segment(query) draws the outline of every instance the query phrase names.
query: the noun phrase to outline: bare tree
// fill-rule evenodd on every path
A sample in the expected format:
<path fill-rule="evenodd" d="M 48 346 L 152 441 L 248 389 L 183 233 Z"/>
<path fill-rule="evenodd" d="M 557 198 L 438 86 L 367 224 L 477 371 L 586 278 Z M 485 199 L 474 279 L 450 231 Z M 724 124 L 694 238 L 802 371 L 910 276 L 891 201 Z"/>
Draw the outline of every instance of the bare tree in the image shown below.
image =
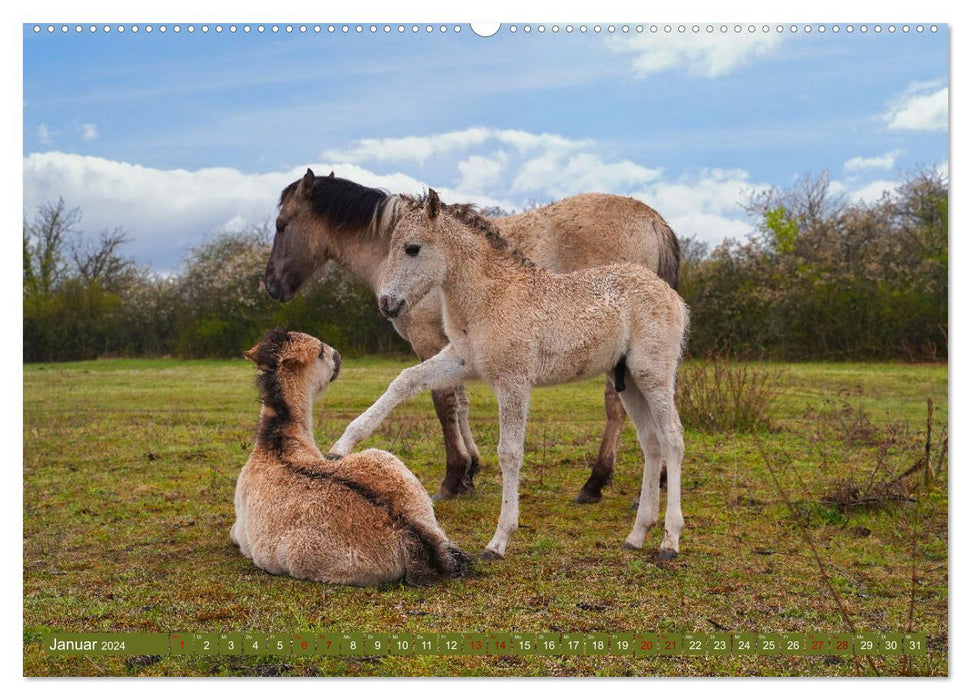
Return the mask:
<path fill-rule="evenodd" d="M 71 246 L 71 255 L 76 272 L 85 283 L 89 284 L 97 282 L 105 289 L 114 291 L 123 286 L 135 271 L 134 261 L 119 256 L 118 249 L 130 239 L 127 233 L 119 227 L 109 231 L 102 231 L 97 242 L 89 242 L 79 237 Z"/>
<path fill-rule="evenodd" d="M 25 292 L 51 293 L 66 273 L 68 266 L 65 251 L 68 240 L 78 232 L 77 227 L 83 217 L 79 208 L 68 209 L 61 197 L 54 203 L 48 202 L 40 206 L 33 224 L 24 223 L 24 272 Z"/>

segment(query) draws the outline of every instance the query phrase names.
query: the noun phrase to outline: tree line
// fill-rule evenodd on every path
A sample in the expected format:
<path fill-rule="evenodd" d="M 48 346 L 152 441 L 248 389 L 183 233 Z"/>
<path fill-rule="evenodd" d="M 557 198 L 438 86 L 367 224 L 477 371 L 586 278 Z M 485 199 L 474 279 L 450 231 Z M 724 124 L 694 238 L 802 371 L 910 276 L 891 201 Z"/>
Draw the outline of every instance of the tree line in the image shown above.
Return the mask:
<path fill-rule="evenodd" d="M 692 238 L 682 239 L 681 292 L 693 311 L 688 352 L 694 356 L 730 353 L 739 357 L 785 359 L 878 359 L 943 360 L 947 359 L 947 263 L 948 183 L 936 170 L 912 173 L 896 191 L 871 204 L 851 203 L 833 193 L 827 174 L 805 178 L 789 190 L 772 189 L 753 196 L 745 205 L 756 226 L 746 241 L 729 240 L 712 248 Z M 191 250 L 176 274 L 161 275 L 138 265 L 122 251 L 130 236 L 121 229 L 102 232 L 94 242 L 82 235 L 81 212 L 60 200 L 42 205 L 23 226 L 23 356 L 25 362 L 74 360 L 116 356 L 235 357 L 270 327 L 285 326 L 314 334 L 347 354 L 406 354 L 409 347 L 378 314 L 372 292 L 332 263 L 292 301 L 282 305 L 266 296 L 261 284 L 272 238 L 268 225 L 217 234 Z"/>

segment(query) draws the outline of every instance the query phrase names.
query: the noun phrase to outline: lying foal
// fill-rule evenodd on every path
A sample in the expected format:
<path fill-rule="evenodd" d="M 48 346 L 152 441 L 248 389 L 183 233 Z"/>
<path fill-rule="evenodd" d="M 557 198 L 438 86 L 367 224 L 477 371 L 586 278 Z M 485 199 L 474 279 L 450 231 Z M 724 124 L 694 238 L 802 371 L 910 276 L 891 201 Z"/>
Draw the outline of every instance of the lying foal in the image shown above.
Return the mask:
<path fill-rule="evenodd" d="M 435 520 L 432 502 L 417 478 L 391 453 L 373 449 L 343 457 L 324 457 L 317 448 L 312 433 L 312 407 L 314 399 L 338 376 L 341 360 L 337 352 L 314 337 L 301 333 L 273 330 L 244 355 L 258 365 L 262 408 L 255 446 L 238 479 L 235 500 L 236 521 L 230 535 L 245 556 L 270 573 L 341 584 L 374 585 L 404 578 L 407 583 L 418 585 L 445 577 L 458 577 L 469 573 L 470 559 L 450 541 Z"/>

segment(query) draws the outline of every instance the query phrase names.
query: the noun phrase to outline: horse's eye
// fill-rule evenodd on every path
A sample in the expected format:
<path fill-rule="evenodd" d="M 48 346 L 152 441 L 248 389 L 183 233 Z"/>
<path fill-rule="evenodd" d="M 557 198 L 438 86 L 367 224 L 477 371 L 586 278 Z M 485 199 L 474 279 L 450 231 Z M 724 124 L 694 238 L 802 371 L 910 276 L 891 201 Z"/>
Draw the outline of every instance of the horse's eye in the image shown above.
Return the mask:
<path fill-rule="evenodd" d="M 277 219 L 276 224 L 276 231 L 278 234 L 283 232 L 283 231 L 286 227 L 286 223 L 279 219 Z"/>
<path fill-rule="evenodd" d="M 404 249 L 406 254 L 411 257 L 414 257 L 418 255 L 421 248 L 421 246 L 417 244 L 407 244 Z"/>

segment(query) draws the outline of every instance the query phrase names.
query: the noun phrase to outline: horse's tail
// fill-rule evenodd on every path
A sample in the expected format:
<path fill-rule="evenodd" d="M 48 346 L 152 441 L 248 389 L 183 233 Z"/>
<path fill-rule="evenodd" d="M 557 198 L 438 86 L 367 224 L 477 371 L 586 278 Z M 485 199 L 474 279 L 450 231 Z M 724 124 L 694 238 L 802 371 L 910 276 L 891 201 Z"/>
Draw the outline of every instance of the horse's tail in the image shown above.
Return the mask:
<path fill-rule="evenodd" d="M 411 585 L 426 585 L 442 578 L 463 578 L 474 574 L 472 558 L 442 535 L 416 523 L 409 523 L 410 542 L 405 577 L 406 582 Z"/>
<path fill-rule="evenodd" d="M 681 248 L 677 237 L 665 220 L 661 219 L 655 226 L 658 239 L 658 265 L 657 274 L 663 279 L 677 292 L 678 287 L 681 259 Z"/>

